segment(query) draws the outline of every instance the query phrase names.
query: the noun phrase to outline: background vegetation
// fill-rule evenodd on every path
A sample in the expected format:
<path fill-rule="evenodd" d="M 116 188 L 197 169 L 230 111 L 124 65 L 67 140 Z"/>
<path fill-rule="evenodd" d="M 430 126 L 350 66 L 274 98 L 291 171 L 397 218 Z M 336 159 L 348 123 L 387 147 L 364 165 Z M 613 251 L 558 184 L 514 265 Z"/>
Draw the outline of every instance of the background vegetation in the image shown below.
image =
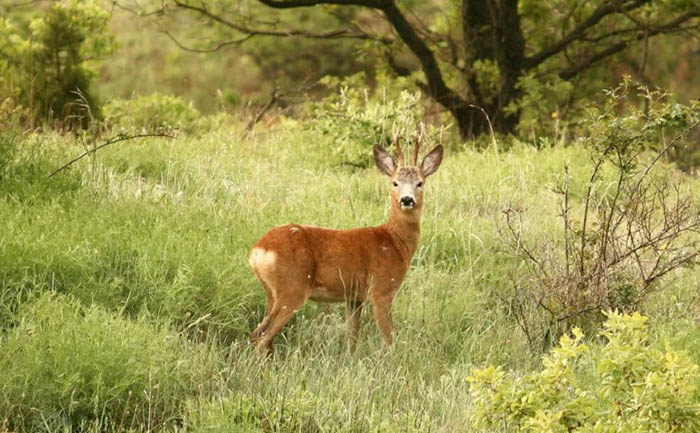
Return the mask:
<path fill-rule="evenodd" d="M 433 53 L 445 81 L 484 123 L 488 113 L 497 134 L 481 135 L 487 122 L 465 135 L 453 112 L 432 93 L 425 67 L 385 13 L 394 2 L 365 1 L 370 7 L 327 5 L 278 11 L 279 2 L 117 2 L 63 1 L 0 2 L 0 373 L 0 431 L 425 432 L 499 431 L 504 432 L 696 431 L 700 425 L 698 252 L 700 221 L 696 151 L 698 121 L 695 26 L 698 4 L 689 1 L 481 2 L 489 7 L 518 7 L 526 57 L 531 59 L 601 13 L 599 23 L 574 37 L 536 73 L 522 73 L 507 104 L 496 104 L 507 83 L 498 46 L 480 45 L 464 31 L 472 2 L 400 2 L 397 9 Z M 420 245 L 395 306 L 396 344 L 386 349 L 367 312 L 356 352 L 345 347 L 343 305 L 308 304 L 279 335 L 274 358 L 259 358 L 247 344 L 247 336 L 264 313 L 264 295 L 246 264 L 249 247 L 272 226 L 292 222 L 342 228 L 381 224 L 388 216 L 388 184 L 372 165 L 369 149 L 377 142 L 388 146 L 391 128 L 412 136 L 419 121 L 428 121 L 426 147 L 440 142 L 447 148 L 442 167 L 428 182 Z M 585 57 L 624 41 L 626 45 L 574 78 L 560 74 Z M 505 28 L 497 22 L 477 29 L 487 39 Z M 307 34 L 341 30 L 331 38 Z M 450 58 L 453 42 L 461 54 Z"/>

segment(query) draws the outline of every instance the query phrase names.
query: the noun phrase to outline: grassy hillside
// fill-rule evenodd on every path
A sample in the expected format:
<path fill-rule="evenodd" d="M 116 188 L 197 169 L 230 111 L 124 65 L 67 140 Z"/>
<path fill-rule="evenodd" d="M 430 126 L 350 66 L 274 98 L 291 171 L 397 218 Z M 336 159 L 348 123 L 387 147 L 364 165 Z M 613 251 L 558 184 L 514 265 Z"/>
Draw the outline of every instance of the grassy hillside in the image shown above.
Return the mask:
<path fill-rule="evenodd" d="M 540 354 L 534 352 L 497 294 L 509 284 L 508 259 L 502 253 L 503 208 L 508 204 L 524 210 L 527 237 L 534 241 L 559 232 L 559 196 L 551 190 L 569 164 L 574 201 L 578 207 L 592 164 L 587 150 L 577 145 L 539 150 L 521 144 L 502 154 L 449 145 L 442 167 L 427 183 L 421 242 L 394 308 L 396 335 L 394 346 L 385 349 L 367 310 L 358 348 L 353 354 L 345 349 L 342 305 L 308 304 L 278 337 L 274 359 L 262 360 L 247 346 L 247 335 L 264 314 L 264 295 L 247 265 L 247 252 L 258 237 L 275 225 L 294 222 L 340 228 L 382 224 L 388 216 L 389 183 L 375 168 L 359 169 L 342 164 L 329 150 L 328 140 L 292 124 L 284 128 L 248 136 L 235 129 L 220 129 L 198 136 L 115 143 L 48 179 L 47 174 L 85 149 L 72 135 L 1 133 L 2 148 L 15 151 L 0 176 L 0 395 L 0 431 L 106 430 L 111 431 L 335 431 L 339 432 L 470 431 L 473 410 L 467 379 L 473 366 L 498 363 L 520 375 L 539 367 Z M 678 271 L 664 279 L 663 290 L 643 306 L 652 323 L 652 338 L 689 351 L 694 362 L 700 362 L 700 336 L 694 324 L 698 314 L 697 271 Z M 697 188 L 697 182 L 663 167 L 690 188 Z"/>

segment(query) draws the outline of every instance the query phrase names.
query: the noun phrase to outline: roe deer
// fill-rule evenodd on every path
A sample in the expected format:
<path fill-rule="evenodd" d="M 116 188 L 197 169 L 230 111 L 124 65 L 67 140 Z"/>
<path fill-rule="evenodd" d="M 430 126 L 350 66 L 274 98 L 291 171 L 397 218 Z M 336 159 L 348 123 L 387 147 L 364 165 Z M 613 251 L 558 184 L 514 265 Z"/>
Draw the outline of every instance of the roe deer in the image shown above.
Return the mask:
<path fill-rule="evenodd" d="M 275 227 L 260 238 L 250 251 L 249 264 L 262 285 L 267 299 L 267 314 L 252 333 L 250 339 L 258 351 L 272 350 L 274 337 L 308 299 L 323 302 L 346 302 L 348 337 L 353 348 L 357 342 L 362 305 L 368 300 L 372 303 L 375 320 L 386 344 L 392 344 L 392 322 L 391 307 L 396 294 L 405 277 L 419 240 L 419 226 L 423 202 L 423 189 L 426 178 L 437 170 L 442 160 L 443 150 L 440 144 L 423 158 L 421 165 L 417 166 L 418 153 L 423 131 L 415 139 L 413 165 L 406 165 L 396 134 L 392 137 L 398 153 L 398 163 L 378 144 L 373 149 L 375 163 L 380 171 L 390 177 L 392 187 L 390 218 L 385 224 L 375 227 L 339 230 L 293 224 Z"/>

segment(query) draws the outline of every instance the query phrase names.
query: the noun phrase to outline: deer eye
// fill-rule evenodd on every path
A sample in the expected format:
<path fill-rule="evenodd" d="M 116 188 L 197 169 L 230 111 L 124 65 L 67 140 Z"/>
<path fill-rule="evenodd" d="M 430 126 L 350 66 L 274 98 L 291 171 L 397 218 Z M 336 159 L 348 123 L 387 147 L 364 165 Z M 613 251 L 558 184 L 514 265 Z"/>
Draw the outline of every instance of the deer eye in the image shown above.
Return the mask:
<path fill-rule="evenodd" d="M 395 182 L 392 182 L 394 187 L 398 187 L 398 183 L 394 181 Z"/>
<path fill-rule="evenodd" d="M 417 187 L 419 187 L 419 188 L 423 186 L 423 182 L 418 182 Z"/>

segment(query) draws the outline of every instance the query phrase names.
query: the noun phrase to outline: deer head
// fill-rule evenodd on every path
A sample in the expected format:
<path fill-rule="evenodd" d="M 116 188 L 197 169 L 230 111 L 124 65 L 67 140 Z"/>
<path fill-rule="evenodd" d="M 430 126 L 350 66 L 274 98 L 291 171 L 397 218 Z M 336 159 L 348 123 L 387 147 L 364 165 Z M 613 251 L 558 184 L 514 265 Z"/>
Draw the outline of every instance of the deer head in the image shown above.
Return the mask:
<path fill-rule="evenodd" d="M 407 165 L 399 143 L 399 136 L 394 131 L 393 138 L 394 144 L 397 149 L 398 162 L 385 150 L 379 145 L 374 145 L 374 159 L 379 171 L 390 177 L 392 189 L 392 205 L 396 204 L 404 212 L 413 212 L 421 210 L 423 201 L 423 188 L 427 177 L 434 173 L 438 168 L 442 160 L 443 150 L 441 144 L 436 147 L 424 157 L 420 165 L 417 164 L 420 146 L 424 133 L 423 125 L 421 123 L 421 132 L 415 136 L 415 140 L 412 165 Z"/>

